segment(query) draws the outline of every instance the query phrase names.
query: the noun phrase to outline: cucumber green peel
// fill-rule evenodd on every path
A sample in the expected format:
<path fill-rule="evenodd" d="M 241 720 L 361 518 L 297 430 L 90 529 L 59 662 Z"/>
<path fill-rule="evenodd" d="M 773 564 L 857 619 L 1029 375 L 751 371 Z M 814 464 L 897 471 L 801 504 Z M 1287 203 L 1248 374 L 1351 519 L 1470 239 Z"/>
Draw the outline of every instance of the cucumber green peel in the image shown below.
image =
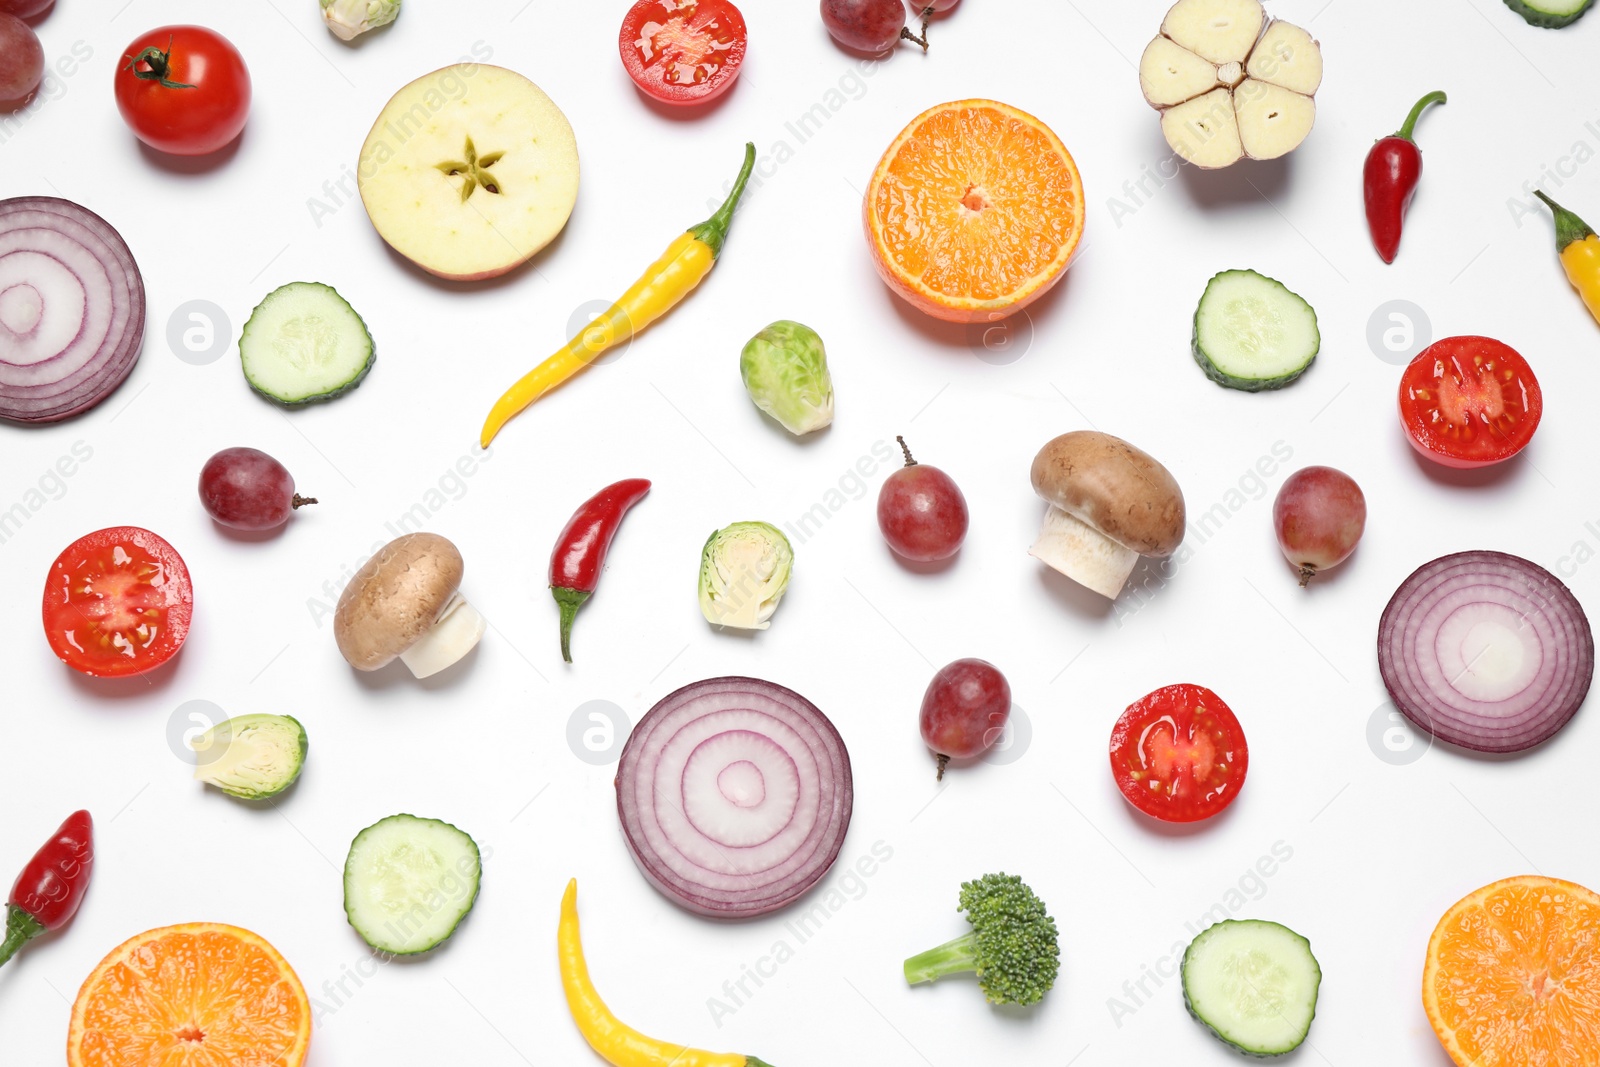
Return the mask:
<path fill-rule="evenodd" d="M 1186 949 L 1180 970 L 1186 1006 L 1191 1015 L 1231 1048 L 1256 1058 L 1269 1058 L 1290 1053 L 1305 1041 L 1315 1016 L 1322 972 L 1306 938 L 1283 925 L 1265 920 L 1227 920 L 1215 924 L 1200 933 Z"/>
<path fill-rule="evenodd" d="M 347 918 L 353 928 L 374 950 L 393 955 L 413 955 L 427 952 L 449 939 L 475 904 L 481 881 L 481 853 L 471 835 L 441 820 L 399 814 L 383 819 L 361 831 L 352 843 L 344 871 L 344 901 Z"/>
<path fill-rule="evenodd" d="M 1282 388 L 1299 378 L 1313 363 L 1321 347 L 1316 313 L 1309 303 L 1277 280 L 1248 269 L 1222 271 L 1210 279 L 1196 309 L 1193 322 L 1192 350 L 1194 358 L 1210 380 L 1225 387 L 1252 392 Z"/>
<path fill-rule="evenodd" d="M 1560 29 L 1575 23 L 1591 8 L 1595 0 L 1505 0 L 1506 5 L 1531 25 L 1539 28 Z"/>

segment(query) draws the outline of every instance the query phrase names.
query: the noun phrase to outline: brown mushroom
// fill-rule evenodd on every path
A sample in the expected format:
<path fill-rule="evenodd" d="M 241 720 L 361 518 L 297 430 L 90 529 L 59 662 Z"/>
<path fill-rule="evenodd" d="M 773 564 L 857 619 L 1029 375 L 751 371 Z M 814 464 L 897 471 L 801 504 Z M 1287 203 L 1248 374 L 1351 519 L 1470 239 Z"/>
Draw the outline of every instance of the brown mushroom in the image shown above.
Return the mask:
<path fill-rule="evenodd" d="M 339 600 L 334 619 L 335 639 L 344 658 L 359 671 L 376 671 L 399 657 L 417 678 L 426 678 L 457 662 L 476 646 L 488 626 L 486 620 L 461 597 L 458 589 L 465 569 L 461 555 L 451 541 L 433 533 L 412 533 L 393 540 L 370 558 L 348 583 Z"/>
<path fill-rule="evenodd" d="M 1113 599 L 1118 595 L 1140 556 L 1168 557 L 1181 545 L 1186 527 L 1183 493 L 1170 472 L 1147 453 L 1112 435 L 1091 431 L 1076 431 L 1054 438 L 1039 451 L 1032 465 L 1031 478 L 1034 491 L 1050 505 L 1030 554 L 1091 590 Z"/>

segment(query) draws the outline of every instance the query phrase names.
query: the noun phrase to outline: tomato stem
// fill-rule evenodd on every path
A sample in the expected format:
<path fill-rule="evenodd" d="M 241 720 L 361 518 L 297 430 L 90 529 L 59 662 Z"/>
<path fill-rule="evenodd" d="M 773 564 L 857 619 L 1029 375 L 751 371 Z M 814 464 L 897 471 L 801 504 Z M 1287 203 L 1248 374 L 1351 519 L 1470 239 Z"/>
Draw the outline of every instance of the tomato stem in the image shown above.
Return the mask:
<path fill-rule="evenodd" d="M 196 88 L 196 85 L 173 81 L 168 76 L 171 64 L 172 40 L 169 36 L 169 43 L 165 51 L 153 46 L 146 48 L 135 57 L 125 56 L 129 61 L 126 68 L 138 79 L 157 82 L 164 87 L 178 89 Z M 142 71 L 138 68 L 141 62 L 150 69 Z"/>
<path fill-rule="evenodd" d="M 912 456 L 906 443 L 903 436 L 896 435 L 896 440 L 899 444 L 905 457 L 905 462 L 904 467 L 912 467 L 918 465 Z"/>

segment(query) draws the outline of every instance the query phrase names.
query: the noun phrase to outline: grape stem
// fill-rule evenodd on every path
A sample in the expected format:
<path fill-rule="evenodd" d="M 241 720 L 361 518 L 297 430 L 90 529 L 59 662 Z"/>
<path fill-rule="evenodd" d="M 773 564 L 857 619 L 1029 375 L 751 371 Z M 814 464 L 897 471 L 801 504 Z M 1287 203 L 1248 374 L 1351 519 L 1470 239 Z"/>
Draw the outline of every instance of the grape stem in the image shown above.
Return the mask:
<path fill-rule="evenodd" d="M 908 27 L 902 27 L 900 35 L 901 39 L 908 40 L 919 45 L 924 53 L 928 52 L 929 45 L 927 33 L 931 17 L 934 10 L 933 6 L 928 6 L 923 11 L 921 17 L 921 35 L 913 34 Z"/>
<path fill-rule="evenodd" d="M 936 781 L 942 781 L 945 770 L 950 760 L 950 756 L 943 754 L 936 754 L 937 762 L 937 768 Z"/>
<path fill-rule="evenodd" d="M 905 461 L 904 467 L 908 468 L 918 465 L 912 456 L 906 443 L 902 436 L 897 435 L 896 439 L 900 446 L 904 455 Z"/>
<path fill-rule="evenodd" d="M 1317 568 L 1309 563 L 1302 563 L 1299 568 L 1299 586 L 1303 588 L 1307 587 L 1310 580 L 1314 577 L 1317 572 Z"/>
<path fill-rule="evenodd" d="M 298 509 L 303 506 L 308 505 L 319 503 L 318 498 L 304 497 L 297 493 L 294 493 L 291 500 L 292 509 Z"/>

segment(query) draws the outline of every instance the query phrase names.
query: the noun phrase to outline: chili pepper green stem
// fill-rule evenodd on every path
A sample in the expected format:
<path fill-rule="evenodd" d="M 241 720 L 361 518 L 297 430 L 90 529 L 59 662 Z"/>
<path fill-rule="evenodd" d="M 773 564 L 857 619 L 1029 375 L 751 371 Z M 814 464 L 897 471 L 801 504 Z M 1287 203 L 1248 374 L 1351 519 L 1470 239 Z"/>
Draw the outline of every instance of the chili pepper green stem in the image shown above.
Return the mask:
<path fill-rule="evenodd" d="M 577 613 L 590 596 L 590 592 L 566 587 L 552 586 L 551 591 L 559 607 L 560 621 L 560 641 L 563 660 L 568 663 L 572 662 L 570 651 L 570 637 Z"/>
<path fill-rule="evenodd" d="M 27 942 L 44 931 L 44 927 L 31 915 L 14 905 L 9 905 L 6 919 L 4 940 L 0 944 L 0 965 L 4 964 Z"/>
<path fill-rule="evenodd" d="M 1563 250 L 1569 245 L 1595 235 L 1595 231 L 1582 219 L 1572 212 L 1562 207 L 1540 190 L 1534 190 L 1534 195 L 1550 208 L 1554 217 L 1558 251 Z"/>
<path fill-rule="evenodd" d="M 747 143 L 743 165 L 725 202 L 711 218 L 691 228 L 688 232 L 711 248 L 714 258 L 719 257 L 729 231 L 734 214 L 755 164 L 756 150 L 753 143 Z"/>
<path fill-rule="evenodd" d="M 1447 103 L 1447 94 L 1443 91 L 1434 91 L 1421 98 L 1412 108 L 1400 129 L 1394 136 L 1408 141 L 1412 141 L 1415 126 L 1423 111 L 1429 106 L 1435 103 Z"/>

